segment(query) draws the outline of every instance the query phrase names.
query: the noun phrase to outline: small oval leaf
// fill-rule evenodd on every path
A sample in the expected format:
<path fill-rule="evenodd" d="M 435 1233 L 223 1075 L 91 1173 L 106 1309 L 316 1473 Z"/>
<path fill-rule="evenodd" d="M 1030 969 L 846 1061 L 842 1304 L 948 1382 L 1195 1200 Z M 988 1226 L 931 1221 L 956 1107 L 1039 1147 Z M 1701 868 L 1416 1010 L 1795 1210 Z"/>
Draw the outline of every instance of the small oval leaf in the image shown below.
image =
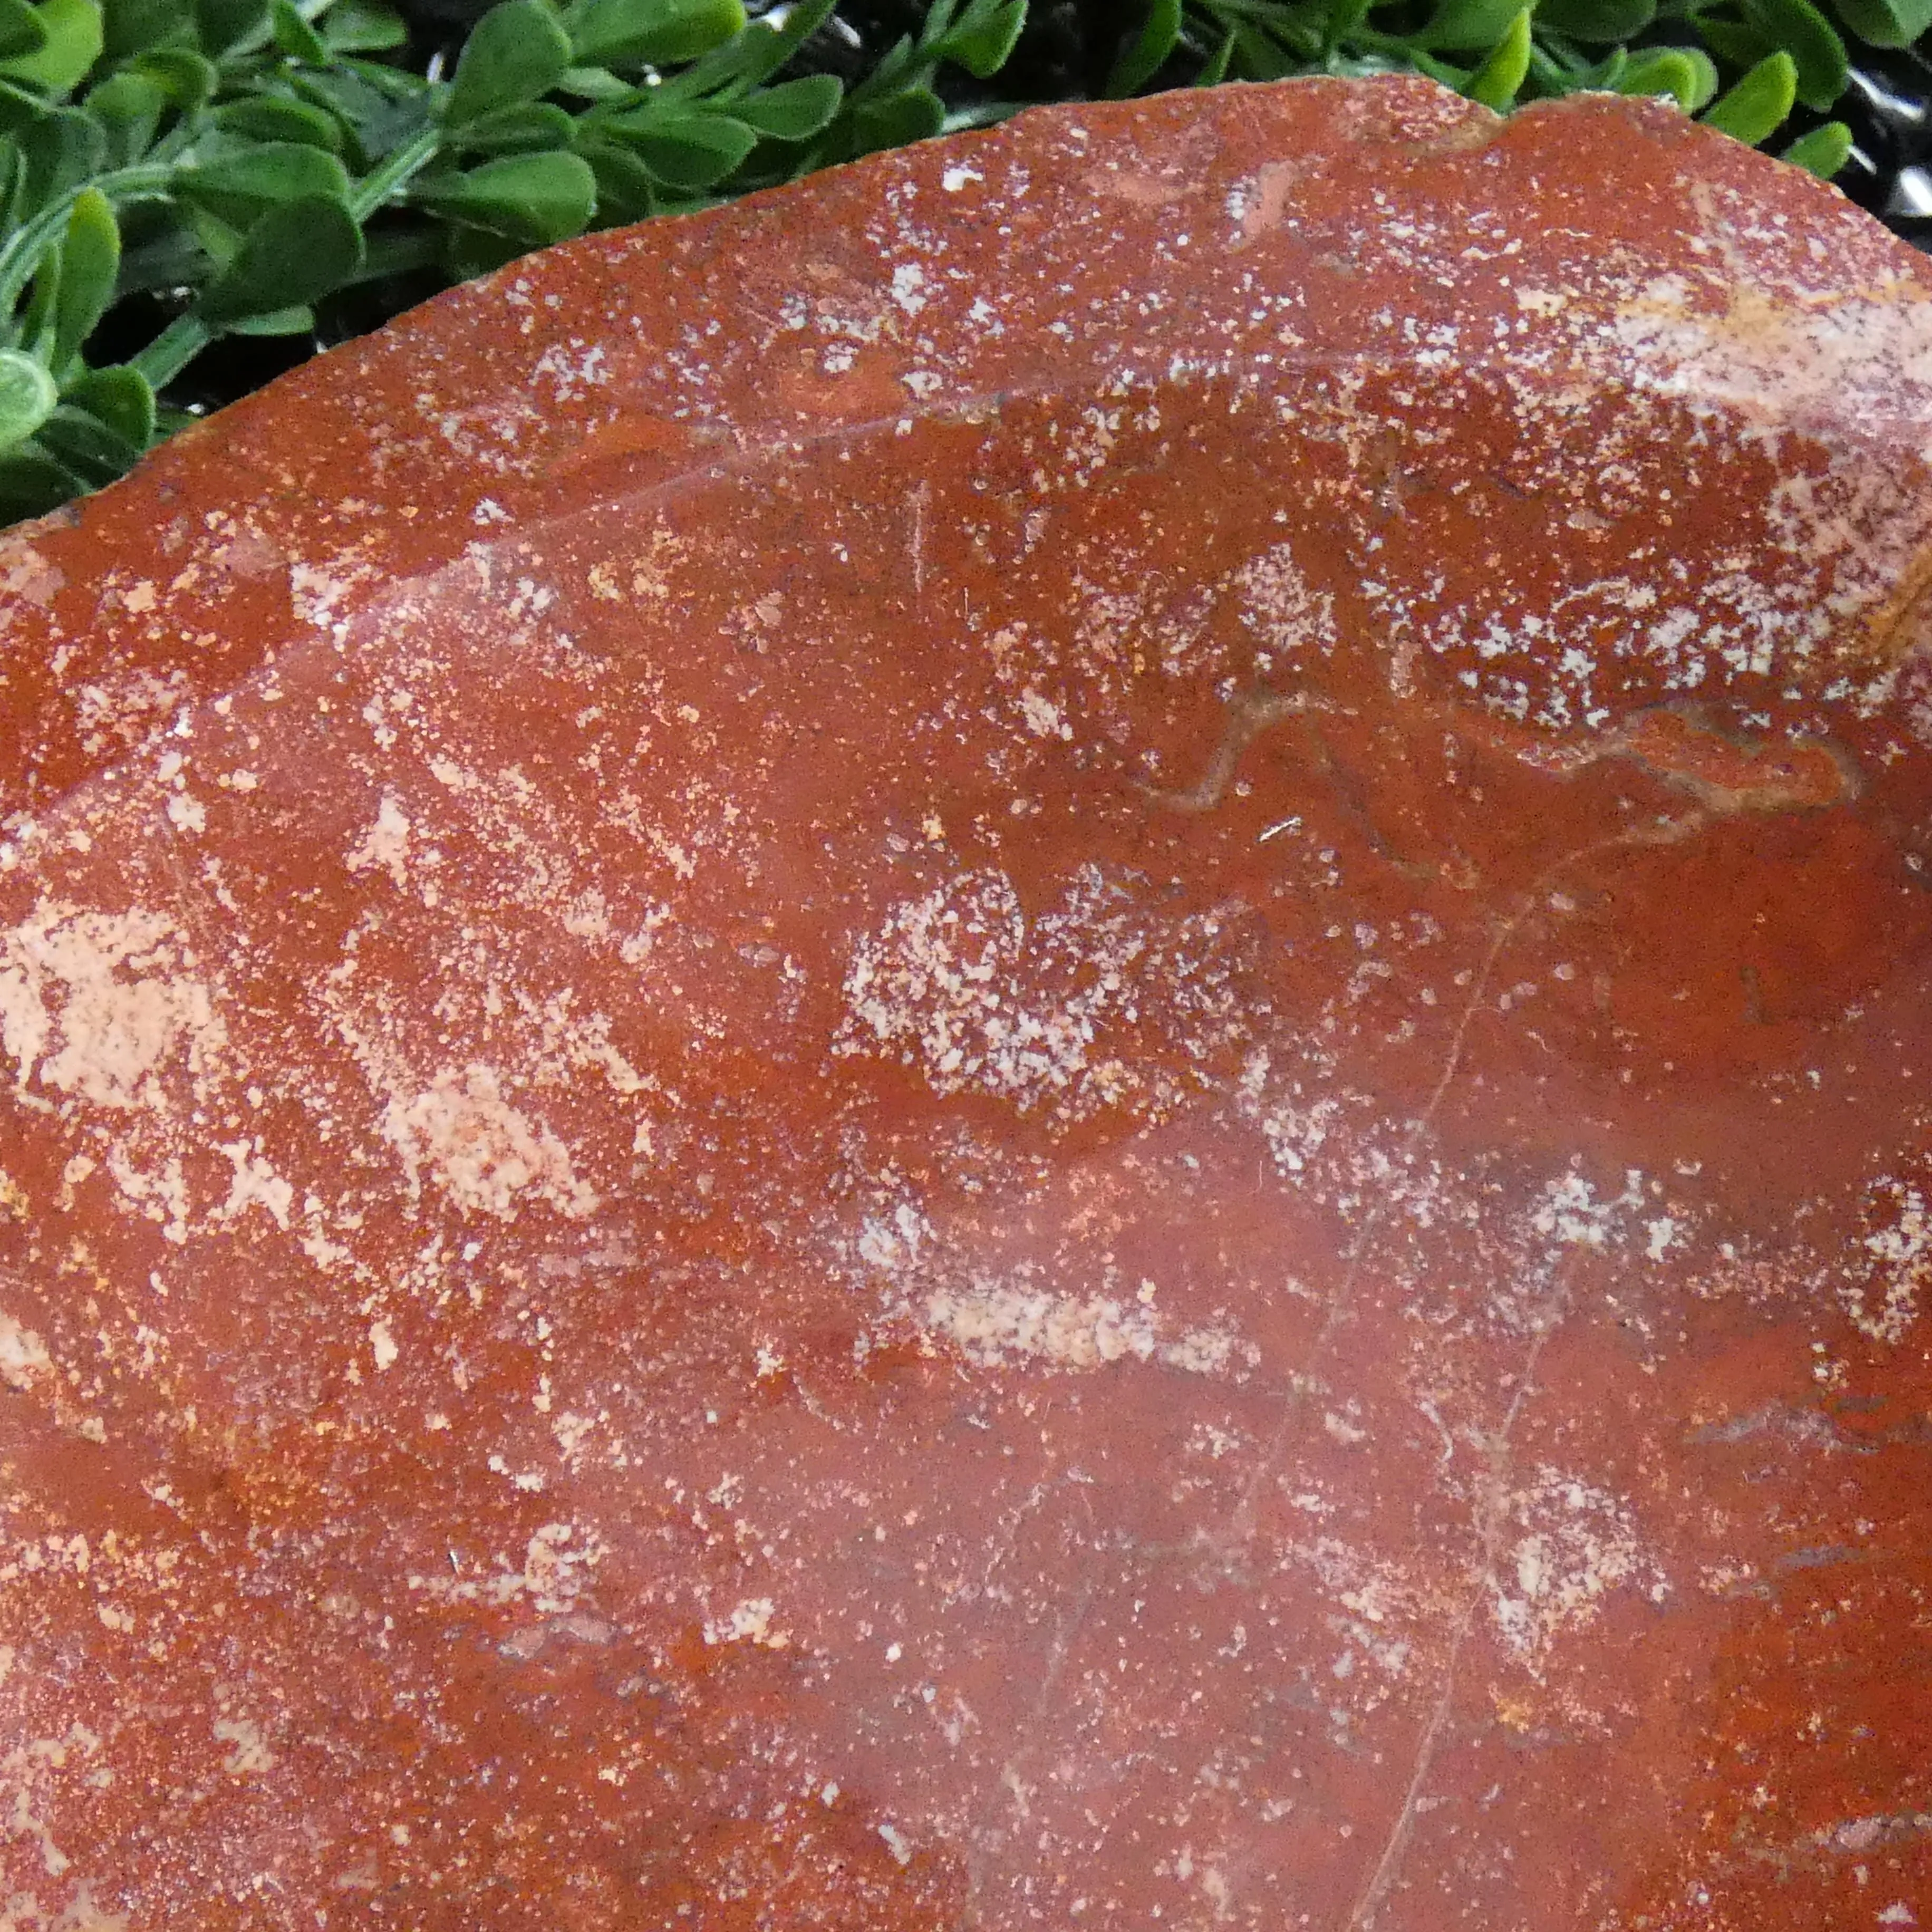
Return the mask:
<path fill-rule="evenodd" d="M 44 514 L 86 491 L 86 483 L 33 443 L 0 452 L 0 520 L 11 521 Z"/>
<path fill-rule="evenodd" d="M 1790 54 L 1781 49 L 1758 63 L 1702 115 L 1702 122 L 1754 146 L 1776 131 L 1791 112 L 1796 98 L 1797 68 Z"/>
<path fill-rule="evenodd" d="M 498 110 L 451 132 L 446 146 L 454 151 L 500 153 L 539 151 L 562 147 L 569 143 L 574 128 L 571 116 L 561 107 L 548 102 L 530 102 Z"/>
<path fill-rule="evenodd" d="M 1180 0 L 1151 0 L 1139 32 L 1122 46 L 1106 78 L 1103 92 L 1108 98 L 1126 98 L 1138 92 L 1170 58 L 1179 41 L 1182 22 Z"/>
<path fill-rule="evenodd" d="M 344 142 L 341 126 L 334 116 L 307 102 L 282 95 L 255 94 L 228 102 L 213 111 L 212 123 L 224 132 L 251 142 L 296 142 L 338 153 Z"/>
<path fill-rule="evenodd" d="M 160 47 L 194 45 L 195 26 L 191 8 L 184 8 L 179 0 L 107 0 L 103 8 L 104 49 L 108 58 L 117 61 Z"/>
<path fill-rule="evenodd" d="M 1539 0 L 1535 14 L 1535 25 L 1585 43 L 1624 42 L 1649 26 L 1657 14 L 1655 0 Z"/>
<path fill-rule="evenodd" d="M 1415 44 L 1428 51 L 1473 52 L 1492 50 L 1508 38 L 1523 0 L 1442 0 L 1422 31 L 1414 37 Z"/>
<path fill-rule="evenodd" d="M 34 439 L 38 446 L 78 476 L 88 488 L 99 488 L 118 479 L 138 462 L 144 450 L 122 436 L 117 429 L 90 412 L 67 403 L 55 409 L 39 428 Z"/>
<path fill-rule="evenodd" d="M 361 227 L 344 201 L 332 197 L 314 197 L 278 202 L 260 215 L 244 235 L 235 253 L 206 288 L 199 305 L 201 314 L 212 323 L 312 302 L 349 280 L 362 266 L 364 250 Z"/>
<path fill-rule="evenodd" d="M 84 409 L 116 430 L 128 442 L 143 450 L 153 441 L 156 424 L 156 400 L 154 390 L 140 370 L 130 365 L 122 364 L 86 372 L 68 386 L 62 399 Z"/>
<path fill-rule="evenodd" d="M 966 13 L 938 43 L 939 56 L 958 65 L 978 80 L 988 80 L 998 72 L 1010 57 L 1026 23 L 1028 0 L 973 0 Z"/>
<path fill-rule="evenodd" d="M 402 15 L 378 0 L 340 0 L 322 17 L 322 38 L 332 53 L 388 51 L 406 45 L 409 38 L 408 24 Z"/>
<path fill-rule="evenodd" d="M 1532 48 L 1532 9 L 1526 6 L 1515 15 L 1509 29 L 1462 89 L 1467 98 L 1501 113 L 1508 111 L 1528 75 Z"/>
<path fill-rule="evenodd" d="M 1660 95 L 1672 97 L 1683 112 L 1694 113 L 1715 96 L 1719 80 L 1715 66 L 1702 50 L 1684 46 L 1647 50 L 1634 56 L 1615 85 L 1617 92 L 1628 95 Z"/>
<path fill-rule="evenodd" d="M 571 44 L 552 12 L 538 0 L 503 0 L 480 20 L 462 49 L 449 92 L 443 100 L 440 117 L 445 126 L 455 129 L 497 110 L 538 98 L 551 89 L 571 64 Z"/>
<path fill-rule="evenodd" d="M 198 28 L 198 38 L 204 52 L 218 58 L 250 37 L 259 36 L 270 22 L 270 0 L 194 0 L 193 12 Z"/>
<path fill-rule="evenodd" d="M 1843 93 L 1849 79 L 1846 47 L 1834 28 L 1810 0 L 1744 0 L 1747 18 L 1792 58 L 1797 72 L 1797 99 L 1820 112 L 1829 109 Z"/>
<path fill-rule="evenodd" d="M 290 58 L 318 67 L 327 64 L 328 48 L 315 28 L 288 0 L 271 0 L 270 14 L 273 40 L 277 47 Z"/>
<path fill-rule="evenodd" d="M 580 234 L 588 224 L 596 207 L 596 182 L 590 165 L 578 154 L 554 152 L 507 157 L 420 188 L 415 198 L 439 213 L 530 245 L 545 245 Z"/>
<path fill-rule="evenodd" d="M 13 212 L 16 220 L 51 204 L 100 172 L 106 163 L 107 148 L 106 131 L 92 116 L 76 108 L 52 109 L 17 137 L 25 165 Z"/>
<path fill-rule="evenodd" d="M 1834 0 L 1835 11 L 1858 38 L 1882 48 L 1904 48 L 1911 46 L 1932 27 L 1932 0 Z"/>
<path fill-rule="evenodd" d="M 177 191 L 184 199 L 238 228 L 248 226 L 264 208 L 276 204 L 313 196 L 346 200 L 350 191 L 349 178 L 340 160 L 325 149 L 302 143 L 275 142 L 218 156 L 193 169 L 183 169 L 176 177 Z"/>
<path fill-rule="evenodd" d="M 0 350 L 0 448 L 15 444 L 32 435 L 52 413 L 58 400 L 58 388 L 47 369 L 33 357 L 17 350 Z"/>
<path fill-rule="evenodd" d="M 214 66 L 200 54 L 188 48 L 168 47 L 145 52 L 127 69 L 153 81 L 172 104 L 184 112 L 192 112 L 213 96 L 218 78 Z"/>
<path fill-rule="evenodd" d="M 38 10 L 25 0 L 0 0 L 0 58 L 10 61 L 35 55 L 45 47 L 48 38 L 47 29 Z"/>
<path fill-rule="evenodd" d="M 62 247 L 62 273 L 54 309 L 54 344 L 51 362 L 52 368 L 64 371 L 95 328 L 113 298 L 122 252 L 118 224 L 112 206 L 96 189 L 88 188 L 76 198 Z"/>
<path fill-rule="evenodd" d="M 101 56 L 104 43 L 103 16 L 94 0 L 43 0 L 37 11 L 46 32 L 45 44 L 36 52 L 0 64 L 0 74 L 26 82 L 54 96 L 64 96 L 80 83 Z"/>
<path fill-rule="evenodd" d="M 938 135 L 945 124 L 944 104 L 929 88 L 915 86 L 880 100 L 852 104 L 851 124 L 856 154 L 876 152 L 907 145 Z"/>
<path fill-rule="evenodd" d="M 576 63 L 584 65 L 628 64 L 676 65 L 694 61 L 743 32 L 747 22 L 741 0 L 588 0 L 569 9 L 564 18 Z"/>
<path fill-rule="evenodd" d="M 153 137 L 167 104 L 166 96 L 150 78 L 124 69 L 89 92 L 84 98 L 85 110 L 101 125 L 107 137 L 110 157 L 116 164 L 126 165 L 145 151 Z"/>
<path fill-rule="evenodd" d="M 740 120 L 717 114 L 663 112 L 650 106 L 613 118 L 608 130 L 620 134 L 651 172 L 667 186 L 691 192 L 709 189 L 729 176 L 750 154 L 758 138 L 752 128 Z"/>
<path fill-rule="evenodd" d="M 1845 166 L 1853 144 L 1852 130 L 1845 122 L 1834 121 L 1822 124 L 1784 148 L 1780 158 L 1828 182 Z"/>
<path fill-rule="evenodd" d="M 609 142 L 595 141 L 585 142 L 580 151 L 592 170 L 596 184 L 596 204 L 594 219 L 599 227 L 605 227 L 641 220 L 657 212 L 657 182 L 642 163 L 626 149 Z"/>
<path fill-rule="evenodd" d="M 835 76 L 821 74 L 802 76 L 731 101 L 731 114 L 766 137 L 788 142 L 802 141 L 821 131 L 836 114 L 842 97 L 842 83 Z"/>

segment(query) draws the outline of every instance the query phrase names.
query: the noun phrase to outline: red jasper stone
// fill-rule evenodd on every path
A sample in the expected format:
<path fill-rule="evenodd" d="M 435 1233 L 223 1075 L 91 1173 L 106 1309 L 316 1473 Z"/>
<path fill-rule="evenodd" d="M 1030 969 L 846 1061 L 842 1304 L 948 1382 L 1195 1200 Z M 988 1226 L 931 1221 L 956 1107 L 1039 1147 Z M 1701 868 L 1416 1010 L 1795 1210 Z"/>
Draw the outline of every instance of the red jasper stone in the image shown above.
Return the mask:
<path fill-rule="evenodd" d="M 1932 663 L 1919 597 L 1932 567 L 1932 274 L 1831 190 L 1652 104 L 1586 96 L 1496 118 L 1421 80 L 1315 81 L 1039 112 L 683 220 L 583 240 L 460 290 L 180 438 L 124 484 L 4 549 L 0 1282 L 0 1924 L 10 1932 L 670 1928 L 1806 1928 L 1932 1924 Z"/>

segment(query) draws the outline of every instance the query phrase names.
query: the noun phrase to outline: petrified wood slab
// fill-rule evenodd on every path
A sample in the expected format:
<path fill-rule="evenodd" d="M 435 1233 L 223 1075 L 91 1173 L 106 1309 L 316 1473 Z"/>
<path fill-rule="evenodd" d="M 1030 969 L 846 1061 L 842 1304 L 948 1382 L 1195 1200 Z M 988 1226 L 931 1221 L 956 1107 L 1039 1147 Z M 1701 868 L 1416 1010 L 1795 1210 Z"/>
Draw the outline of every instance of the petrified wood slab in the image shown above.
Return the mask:
<path fill-rule="evenodd" d="M 1040 114 L 685 222 L 573 244 L 457 292 L 184 436 L 131 482 L 6 550 L 0 1014 L 4 1048 L 0 1926 L 28 1928 L 1808 1928 L 1932 1922 L 1931 1257 L 1932 672 L 1916 600 L 1931 558 L 1932 289 L 1925 267 L 1826 188 L 1650 105 L 1586 98 L 1498 122 L 1425 82 L 1305 83 Z"/>

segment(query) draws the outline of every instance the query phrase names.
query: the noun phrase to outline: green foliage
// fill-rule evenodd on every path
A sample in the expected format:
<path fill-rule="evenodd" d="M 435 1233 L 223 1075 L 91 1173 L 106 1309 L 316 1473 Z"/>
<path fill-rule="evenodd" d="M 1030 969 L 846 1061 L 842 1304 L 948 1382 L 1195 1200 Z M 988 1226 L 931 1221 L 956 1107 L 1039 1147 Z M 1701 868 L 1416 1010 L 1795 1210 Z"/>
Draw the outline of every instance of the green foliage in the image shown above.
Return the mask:
<path fill-rule="evenodd" d="M 402 277 L 403 300 L 586 230 L 702 207 L 818 168 L 1014 112 L 999 88 L 1028 21 L 1026 0 L 931 0 L 907 8 L 908 30 L 849 82 L 821 70 L 833 0 L 805 0 L 748 20 L 743 0 L 502 0 L 475 24 L 447 75 L 415 59 L 404 20 L 385 0 L 0 0 L 0 518 L 38 512 L 122 474 L 185 414 L 169 392 L 199 353 L 225 334 L 312 340 L 356 289 Z M 1847 41 L 1906 46 L 1932 28 L 1932 0 L 1121 0 L 1104 92 L 1117 98 L 1160 86 L 1414 68 L 1494 109 L 1588 88 L 1654 95 L 1828 179 L 1846 160 L 1850 131 L 1826 116 L 1846 86 Z"/>
<path fill-rule="evenodd" d="M 1498 112 L 1506 111 L 1514 103 L 1528 75 L 1532 50 L 1532 10 L 1523 7 L 1515 15 L 1482 64 L 1464 85 L 1463 91 L 1469 98 Z"/>
<path fill-rule="evenodd" d="M 1736 85 L 1720 97 L 1702 116 L 1704 122 L 1753 145 L 1768 138 L 1783 125 L 1795 102 L 1798 70 L 1791 54 L 1780 49 L 1754 65 Z"/>
<path fill-rule="evenodd" d="M 1712 124 L 1762 146 L 1780 133 L 1796 106 L 1828 113 L 1847 86 L 1847 36 L 1881 45 L 1906 46 L 1932 27 L 1932 0 L 1534 0 L 1526 11 L 1521 0 L 1134 0 L 1106 91 L 1114 96 L 1184 78 L 1269 80 L 1286 74 L 1414 68 L 1502 112 L 1528 100 L 1592 89 L 1666 96 L 1690 113 L 1707 108 L 1724 87 L 1730 89 L 1706 117 Z M 1798 164 L 1819 169 L 1839 151 L 1828 136 L 1802 149 Z"/>
<path fill-rule="evenodd" d="M 1903 47 L 1913 44 L 1932 27 L 1932 0 L 1834 0 L 1835 10 L 1845 26 L 1858 38 L 1880 47 Z"/>
<path fill-rule="evenodd" d="M 1853 140 L 1852 130 L 1846 123 L 1834 121 L 1824 124 L 1784 148 L 1780 158 L 1786 162 L 1803 168 L 1828 181 L 1840 171 L 1849 157 Z"/>

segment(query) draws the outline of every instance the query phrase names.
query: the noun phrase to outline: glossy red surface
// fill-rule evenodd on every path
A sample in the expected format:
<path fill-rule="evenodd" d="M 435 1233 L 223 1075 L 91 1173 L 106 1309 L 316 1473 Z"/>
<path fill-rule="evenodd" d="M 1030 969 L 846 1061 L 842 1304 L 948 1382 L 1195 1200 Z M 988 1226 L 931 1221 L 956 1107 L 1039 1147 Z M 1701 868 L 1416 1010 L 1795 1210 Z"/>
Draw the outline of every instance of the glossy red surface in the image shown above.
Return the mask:
<path fill-rule="evenodd" d="M 694 219 L 572 244 L 460 290 L 231 411 L 5 553 L 0 1104 L 0 1928 L 1806 1928 L 1932 1924 L 1932 1393 L 1925 1304 L 1932 1262 L 1932 677 L 1916 599 L 1931 557 L 1932 280 L 1832 191 L 1651 104 L 1583 98 L 1499 122 L 1424 82 L 1310 82 L 1038 113 Z"/>

